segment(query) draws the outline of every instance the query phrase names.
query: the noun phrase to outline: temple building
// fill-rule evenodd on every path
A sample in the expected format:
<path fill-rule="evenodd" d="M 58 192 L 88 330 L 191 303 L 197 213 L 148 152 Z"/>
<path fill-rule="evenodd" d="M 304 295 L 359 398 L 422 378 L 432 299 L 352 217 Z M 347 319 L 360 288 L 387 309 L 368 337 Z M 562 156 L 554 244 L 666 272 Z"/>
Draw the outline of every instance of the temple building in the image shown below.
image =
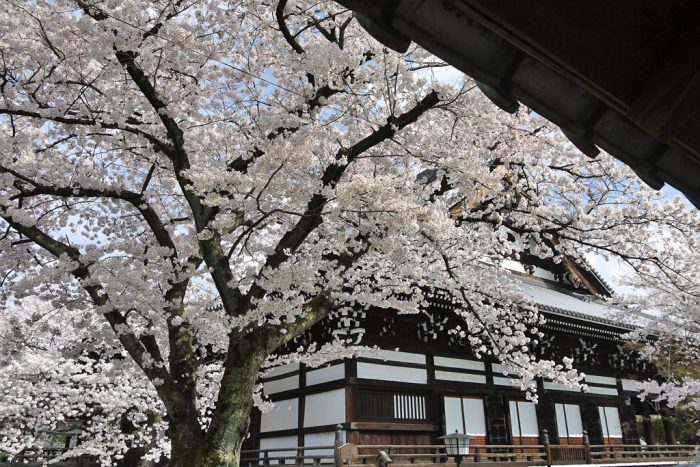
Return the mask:
<path fill-rule="evenodd" d="M 592 444 L 640 444 L 637 416 L 643 416 L 645 431 L 641 436 L 650 444 L 654 443 L 650 414 L 666 414 L 667 443 L 675 442 L 667 410 L 638 399 L 634 382 L 655 376 L 654 367 L 629 348 L 620 337 L 634 328 L 609 320 L 610 307 L 602 298 L 611 296 L 611 288 L 591 267 L 566 260 L 558 264 L 538 259 L 524 248 L 518 261 L 505 261 L 506 274 L 518 280 L 523 291 L 537 304 L 547 323 L 539 328 L 544 334 L 534 351 L 539 358 L 558 360 L 566 356 L 574 358 L 574 367 L 586 374 L 587 393 L 543 380 L 537 381 L 539 404 L 531 403 L 495 360 L 475 358 L 468 344 L 448 331 L 457 325 L 451 298 L 437 289 L 428 293 L 429 306 L 416 315 L 379 313 L 349 307 L 340 309 L 314 327 L 307 336 L 299 336 L 296 345 L 342 338 L 383 350 L 362 357 L 335 361 L 314 369 L 298 363 L 275 368 L 263 377 L 264 391 L 277 406 L 267 414 L 254 410 L 246 449 L 267 449 L 303 446 L 325 446 L 333 444 L 337 424 L 342 425 L 347 441 L 360 445 L 436 444 L 436 437 L 457 431 L 473 436 L 473 444 L 541 444 L 542 430 L 547 430 L 550 442 L 557 444 L 582 444 L 585 429 Z"/>

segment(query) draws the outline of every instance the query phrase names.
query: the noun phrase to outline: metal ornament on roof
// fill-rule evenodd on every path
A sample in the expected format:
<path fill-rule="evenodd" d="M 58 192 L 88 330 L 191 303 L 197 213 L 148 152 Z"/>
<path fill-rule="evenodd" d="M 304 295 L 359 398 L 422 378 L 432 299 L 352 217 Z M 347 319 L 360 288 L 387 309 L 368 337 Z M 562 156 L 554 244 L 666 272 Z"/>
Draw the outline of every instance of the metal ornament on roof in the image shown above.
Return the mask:
<path fill-rule="evenodd" d="M 394 337 L 398 336 L 398 331 L 396 328 L 396 322 L 394 318 L 390 316 L 383 316 L 379 329 L 379 337 Z"/>
<path fill-rule="evenodd" d="M 573 354 L 576 361 L 580 363 L 584 363 L 589 365 L 593 365 L 598 364 L 599 360 L 599 353 L 597 349 L 599 343 L 593 343 L 583 339 L 579 339 L 579 344 L 574 350 Z"/>
<path fill-rule="evenodd" d="M 555 336 L 550 334 L 546 334 L 539 339 L 539 340 L 536 348 L 540 357 L 548 357 L 555 354 L 554 350 L 554 346 Z"/>
<path fill-rule="evenodd" d="M 336 341 L 354 344 L 360 344 L 366 331 L 362 324 L 362 320 L 366 319 L 367 315 L 366 311 L 356 306 L 349 305 L 340 307 L 332 311 L 329 315 L 329 323 L 335 323 L 335 329 L 331 329 L 331 334 Z"/>
<path fill-rule="evenodd" d="M 446 332 L 446 325 L 449 320 L 448 316 L 441 316 L 437 314 L 426 311 L 421 311 L 422 318 L 417 331 L 418 337 L 422 342 L 427 343 L 437 340 Z"/>
<path fill-rule="evenodd" d="M 622 370 L 635 370 L 640 369 L 645 372 L 648 368 L 648 363 L 642 360 L 639 355 L 634 351 L 621 344 L 617 344 L 617 352 L 609 355 L 608 362 L 611 368 Z"/>

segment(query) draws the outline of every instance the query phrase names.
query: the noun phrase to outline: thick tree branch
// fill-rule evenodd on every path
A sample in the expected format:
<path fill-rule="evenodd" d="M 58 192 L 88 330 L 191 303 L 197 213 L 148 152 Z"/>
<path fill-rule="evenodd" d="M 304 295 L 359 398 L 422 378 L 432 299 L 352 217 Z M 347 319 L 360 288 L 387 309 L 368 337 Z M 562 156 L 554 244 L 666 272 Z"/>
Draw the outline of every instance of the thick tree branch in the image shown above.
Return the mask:
<path fill-rule="evenodd" d="M 171 258 L 177 257 L 177 248 L 163 222 L 153 208 L 141 194 L 127 190 L 101 189 L 77 187 L 60 187 L 41 184 L 21 175 L 13 170 L 0 166 L 0 173 L 6 172 L 21 178 L 22 182 L 15 180 L 14 186 L 20 191 L 18 196 L 23 198 L 41 195 L 47 195 L 68 198 L 76 197 L 95 198 L 106 198 L 122 200 L 128 203 L 138 210 L 148 225 L 159 245 L 171 250 Z"/>
<path fill-rule="evenodd" d="M 178 261 L 177 248 L 165 226 L 156 212 L 141 194 L 124 190 L 97 189 L 77 187 L 60 187 L 44 185 L 22 176 L 22 182 L 15 181 L 15 186 L 23 197 L 45 195 L 68 198 L 74 197 L 106 198 L 122 200 L 130 204 L 139 211 L 149 227 L 159 245 L 170 250 L 167 257 L 176 275 L 185 273 Z M 193 334 L 189 323 L 185 322 L 175 325 L 170 322 L 168 326 L 169 342 L 170 346 L 169 361 L 170 371 L 181 380 L 189 391 L 195 391 L 195 375 L 198 364 L 193 349 Z M 184 314 L 183 302 L 189 278 L 185 275 L 183 279 L 171 282 L 164 295 L 165 300 L 169 305 L 165 308 L 170 320 L 177 317 L 181 318 Z M 160 358 L 160 350 L 154 347 L 155 340 L 143 336 L 139 339 L 149 351 Z M 0 167 L 0 173 L 8 171 L 17 177 L 17 173 Z M 190 261 L 195 267 L 199 265 L 199 260 Z M 77 256 L 77 249 L 72 253 Z"/>
<path fill-rule="evenodd" d="M 287 4 L 287 0 L 280 0 L 277 5 L 275 13 L 278 25 L 284 37 L 287 42 L 297 54 L 304 54 L 305 51 L 301 45 L 297 41 L 294 36 L 290 32 L 285 20 L 286 18 L 284 11 Z M 312 85 L 313 85 L 313 81 L 310 81 Z"/>
<path fill-rule="evenodd" d="M 172 153 L 172 147 L 151 134 L 133 126 L 121 125 L 114 123 L 105 122 L 93 119 L 55 116 L 46 116 L 38 112 L 16 109 L 0 108 L 0 115 L 5 115 L 20 116 L 40 119 L 68 125 L 84 126 L 124 131 L 142 137 L 152 144 L 156 149 L 166 154 Z"/>
<path fill-rule="evenodd" d="M 313 96 L 305 102 L 305 109 L 298 109 L 294 112 L 300 117 L 306 112 L 310 112 L 322 106 L 321 102 L 336 94 L 344 92 L 342 89 L 337 89 L 331 88 L 328 84 L 318 88 Z M 264 151 L 256 146 L 246 157 L 240 156 L 229 163 L 227 169 L 243 173 L 247 173 L 248 168 L 257 160 L 261 157 L 265 155 Z M 271 141 L 280 136 L 286 134 L 292 134 L 297 132 L 301 127 L 279 127 L 268 133 L 266 139 Z"/>
<path fill-rule="evenodd" d="M 108 308 L 110 300 L 108 295 L 101 285 L 94 283 L 89 272 L 89 265 L 82 262 L 80 253 L 76 248 L 54 239 L 36 227 L 23 225 L 13 219 L 11 215 L 7 213 L 7 207 L 2 206 L 0 216 L 17 232 L 29 238 L 38 246 L 58 258 L 66 256 L 76 264 L 71 273 L 86 291 L 96 306 L 100 308 Z M 120 312 L 113 308 L 107 311 L 102 312 L 121 343 L 136 363 L 151 381 L 159 378 L 166 382 L 173 383 L 166 369 L 162 366 L 144 365 L 144 354 L 148 351 L 133 332 Z M 160 353 L 154 342 L 150 346 L 155 352 L 149 357 L 155 360 Z"/>
<path fill-rule="evenodd" d="M 71 273 L 84 289 L 98 308 L 109 309 L 101 312 L 120 342 L 131 357 L 154 386 L 170 415 L 181 421 L 186 430 L 199 431 L 198 414 L 192 394 L 194 383 L 194 376 L 175 374 L 174 378 L 163 363 L 160 350 L 152 336 L 137 337 L 120 311 L 110 306 L 111 300 L 102 286 L 94 281 L 89 271 L 89 265 L 82 262 L 80 253 L 77 249 L 54 239 L 36 227 L 23 225 L 17 222 L 8 214 L 6 206 L 1 206 L 0 216 L 17 232 L 31 239 L 37 245 L 57 257 L 67 256 L 76 264 Z M 181 364 L 174 366 L 179 371 L 190 368 L 191 361 L 185 365 Z M 178 346 L 173 351 L 179 356 Z M 176 333 L 176 337 L 182 338 L 181 333 Z M 169 327 L 169 332 L 174 333 L 173 329 Z M 175 357 L 171 356 L 170 361 Z"/>
<path fill-rule="evenodd" d="M 175 120 L 167 113 L 167 105 L 160 98 L 155 88 L 144 72 L 135 62 L 136 53 L 128 51 L 115 51 L 117 58 L 161 120 L 174 147 L 173 151 L 166 153 L 173 163 L 176 179 L 191 209 L 198 234 L 200 251 L 204 260 L 211 271 L 211 275 L 219 293 L 224 307 L 229 314 L 235 314 L 240 306 L 241 293 L 229 285 L 233 278 L 226 254 L 222 249 L 220 234 L 207 226 L 216 214 L 216 209 L 203 205 L 198 195 L 193 190 L 194 183 L 187 176 L 185 172 L 190 169 L 190 162 L 184 146 L 184 133 Z"/>
<path fill-rule="evenodd" d="M 426 112 L 438 104 L 439 100 L 438 94 L 433 91 L 417 103 L 412 109 L 397 117 L 391 117 L 387 123 L 377 129 L 370 135 L 357 142 L 353 146 L 339 150 L 335 157 L 335 161 L 326 168 L 321 180 L 324 188 L 334 188 L 348 167 L 361 154 L 375 146 L 393 137 L 397 131 L 416 121 Z M 262 273 L 267 269 L 274 269 L 284 262 L 291 252 L 296 251 L 310 234 L 322 223 L 322 211 L 329 199 L 324 195 L 317 192 L 308 203 L 304 212 L 297 223 L 291 230 L 287 231 L 277 245 L 273 253 L 267 257 Z M 247 298 L 260 298 L 265 292 L 255 284 L 248 293 Z"/>

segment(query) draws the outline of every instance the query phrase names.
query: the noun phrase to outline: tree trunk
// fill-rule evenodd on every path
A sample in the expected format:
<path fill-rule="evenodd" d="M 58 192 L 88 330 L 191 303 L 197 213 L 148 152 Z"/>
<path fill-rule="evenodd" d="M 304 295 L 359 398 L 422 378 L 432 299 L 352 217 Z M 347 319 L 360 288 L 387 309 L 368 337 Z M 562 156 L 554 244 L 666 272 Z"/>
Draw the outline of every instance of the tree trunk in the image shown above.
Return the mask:
<path fill-rule="evenodd" d="M 171 443 L 171 453 L 169 467 L 195 467 L 200 465 L 197 460 L 201 459 L 204 447 L 204 434 L 199 423 L 196 405 L 196 395 L 194 391 L 187 394 L 175 391 L 166 393 L 167 401 L 164 401 L 168 412 L 168 433 Z"/>
<path fill-rule="evenodd" d="M 231 338 L 226 365 L 212 421 L 196 463 L 191 455 L 182 462 L 173 453 L 174 467 L 239 467 L 241 446 L 248 433 L 251 412 L 253 405 L 252 396 L 260 367 L 270 352 L 266 341 L 253 333 L 237 338 Z"/>

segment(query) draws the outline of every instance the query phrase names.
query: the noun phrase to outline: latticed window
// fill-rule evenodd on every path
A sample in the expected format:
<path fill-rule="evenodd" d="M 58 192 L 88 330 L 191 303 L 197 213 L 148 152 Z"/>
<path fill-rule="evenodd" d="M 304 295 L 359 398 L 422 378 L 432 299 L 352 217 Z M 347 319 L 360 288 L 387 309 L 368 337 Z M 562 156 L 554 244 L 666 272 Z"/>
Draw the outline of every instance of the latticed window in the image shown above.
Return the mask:
<path fill-rule="evenodd" d="M 429 419 L 428 408 L 428 398 L 425 394 L 405 393 L 382 391 L 360 390 L 358 403 L 359 415 L 364 420 L 420 421 L 424 421 Z"/>
<path fill-rule="evenodd" d="M 424 395 L 401 394 L 394 394 L 394 417 L 397 419 L 403 419 L 422 420 L 426 419 L 426 399 Z"/>

